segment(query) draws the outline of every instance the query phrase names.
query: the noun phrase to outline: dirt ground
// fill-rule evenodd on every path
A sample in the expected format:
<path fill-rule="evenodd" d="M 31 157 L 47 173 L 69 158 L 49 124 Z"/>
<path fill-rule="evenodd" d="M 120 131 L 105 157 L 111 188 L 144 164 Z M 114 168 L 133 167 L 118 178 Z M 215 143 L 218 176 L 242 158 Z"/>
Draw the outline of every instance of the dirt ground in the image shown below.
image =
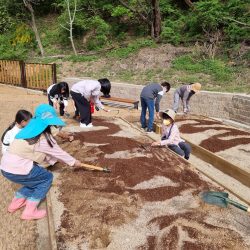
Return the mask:
<path fill-rule="evenodd" d="M 57 164 L 52 170 L 56 177 L 52 190 L 52 198 L 58 241 L 60 249 L 202 249 L 249 249 L 250 245 L 250 218 L 243 212 L 235 208 L 221 209 L 201 203 L 197 193 L 208 188 L 219 189 L 191 170 L 185 161 L 173 155 L 167 151 L 159 151 L 141 147 L 142 143 L 149 143 L 147 138 L 115 117 L 120 116 L 132 121 L 138 119 L 138 111 L 116 110 L 111 108 L 111 113 L 98 112 L 98 116 L 107 116 L 106 120 L 95 119 L 93 124 L 98 126 L 93 132 L 75 133 L 77 140 L 71 143 L 61 141 L 62 146 L 66 150 L 85 162 L 109 167 L 113 170 L 111 174 L 84 171 L 80 169 L 73 169 Z M 21 221 L 20 217 L 21 211 L 11 215 L 7 213 L 6 209 L 17 187 L 6 180 L 0 175 L 1 200 L 0 205 L 0 249 L 37 249 L 38 228 L 36 222 Z M 2 108 L 0 112 L 0 133 L 13 121 L 16 111 L 23 108 L 33 112 L 36 105 L 47 102 L 46 96 L 22 89 L 17 89 L 0 85 L 0 104 Z M 67 118 L 68 130 L 79 132 L 79 124 Z M 73 112 L 72 104 L 69 111 Z"/>
<path fill-rule="evenodd" d="M 52 171 L 58 173 L 52 189 L 53 200 L 55 204 L 54 211 L 56 215 L 56 229 L 59 249 L 248 249 L 250 245 L 249 235 L 250 231 L 249 222 L 250 218 L 247 214 L 233 208 L 222 209 L 204 204 L 199 197 L 200 192 L 206 190 L 219 190 L 213 184 L 208 182 L 196 172 L 192 170 L 187 162 L 163 149 L 153 149 L 147 146 L 150 142 L 143 134 L 136 130 L 120 119 L 109 118 L 103 119 L 95 118 L 94 125 L 103 128 L 95 131 L 75 132 L 76 141 L 72 143 L 60 141 L 61 146 L 80 160 L 88 163 L 111 168 L 111 174 L 85 171 L 81 169 L 70 169 L 58 163 Z M 130 133 L 137 135 L 132 138 L 125 137 Z M 62 213 L 58 217 L 58 211 Z M 72 122 L 71 126 L 77 125 Z"/>
<path fill-rule="evenodd" d="M 250 173 L 250 164 L 249 160 L 250 154 L 250 133 L 246 131 L 240 130 L 224 124 L 218 121 L 212 119 L 201 117 L 192 117 L 188 118 L 186 117 L 177 119 L 177 123 L 179 126 L 180 132 L 188 139 L 192 142 L 203 147 L 208 150 L 244 169 Z"/>
<path fill-rule="evenodd" d="M 9 214 L 7 211 L 7 207 L 13 197 L 14 193 L 18 186 L 13 184 L 7 180 L 0 174 L 0 192 L 1 196 L 0 203 L 0 249 L 14 249 L 12 250 L 21 249 L 29 249 L 31 250 L 36 249 L 37 229 L 36 222 L 24 221 L 20 220 L 21 211 L 18 211 L 14 214 Z M 45 96 L 39 95 L 33 92 L 21 89 L 18 89 L 1 85 L 0 86 L 0 108 L 1 106 L 0 115 L 0 134 L 2 135 L 3 132 L 14 120 L 16 112 L 20 109 L 25 109 L 33 112 L 36 105 L 41 103 L 46 102 Z M 1 157 L 1 150 L 0 155 Z"/>

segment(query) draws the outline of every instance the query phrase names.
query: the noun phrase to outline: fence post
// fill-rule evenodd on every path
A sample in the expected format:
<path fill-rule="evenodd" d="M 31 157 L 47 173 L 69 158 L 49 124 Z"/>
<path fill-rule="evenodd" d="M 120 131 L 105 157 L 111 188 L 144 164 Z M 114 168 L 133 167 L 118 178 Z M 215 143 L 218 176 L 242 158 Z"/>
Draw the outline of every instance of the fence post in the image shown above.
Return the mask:
<path fill-rule="evenodd" d="M 19 61 L 20 66 L 21 78 L 21 86 L 25 88 L 27 88 L 26 71 L 25 73 L 25 62 L 23 61 Z"/>
<path fill-rule="evenodd" d="M 52 72 L 53 84 L 56 83 L 57 83 L 57 78 L 56 69 L 56 65 L 54 62 L 52 65 Z"/>

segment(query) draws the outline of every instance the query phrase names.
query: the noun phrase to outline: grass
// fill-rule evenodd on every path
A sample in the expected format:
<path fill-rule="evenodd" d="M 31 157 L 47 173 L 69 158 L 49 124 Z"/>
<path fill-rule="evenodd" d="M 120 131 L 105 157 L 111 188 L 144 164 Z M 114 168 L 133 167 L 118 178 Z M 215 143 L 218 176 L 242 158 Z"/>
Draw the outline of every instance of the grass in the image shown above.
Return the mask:
<path fill-rule="evenodd" d="M 110 52 L 107 53 L 108 58 L 109 57 L 118 58 L 120 59 L 127 58 L 131 55 L 137 53 L 141 48 L 148 47 L 155 47 L 156 45 L 154 41 L 150 39 L 138 39 L 128 44 L 126 47 L 114 49 Z"/>
<path fill-rule="evenodd" d="M 193 73 L 202 73 L 211 75 L 214 79 L 215 80 L 221 81 L 223 82 L 232 80 L 233 76 L 234 69 L 232 68 L 233 67 L 227 66 L 225 62 L 219 59 L 208 59 L 196 58 L 191 55 L 184 55 L 177 58 L 173 61 L 172 66 L 174 69 L 179 70 L 185 71 Z"/>

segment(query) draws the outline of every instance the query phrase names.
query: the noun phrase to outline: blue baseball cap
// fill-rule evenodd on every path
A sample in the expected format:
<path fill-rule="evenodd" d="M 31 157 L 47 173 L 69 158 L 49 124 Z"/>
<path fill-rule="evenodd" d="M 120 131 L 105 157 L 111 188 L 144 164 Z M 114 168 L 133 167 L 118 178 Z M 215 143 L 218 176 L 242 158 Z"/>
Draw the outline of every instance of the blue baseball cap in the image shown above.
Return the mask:
<path fill-rule="evenodd" d="M 41 104 L 36 108 L 34 116 L 24 128 L 17 134 L 15 138 L 18 139 L 29 139 L 34 137 L 40 134 L 49 126 L 65 126 L 66 124 L 57 116 L 56 111 L 53 107 L 47 104 Z"/>

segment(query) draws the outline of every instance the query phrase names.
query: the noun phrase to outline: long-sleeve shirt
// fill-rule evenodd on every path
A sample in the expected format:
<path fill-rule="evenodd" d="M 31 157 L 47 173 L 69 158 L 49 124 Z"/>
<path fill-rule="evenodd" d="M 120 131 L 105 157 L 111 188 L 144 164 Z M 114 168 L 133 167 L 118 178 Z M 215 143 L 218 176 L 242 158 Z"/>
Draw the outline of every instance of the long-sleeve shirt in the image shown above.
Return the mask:
<path fill-rule="evenodd" d="M 76 159 L 60 148 L 60 146 L 54 141 L 53 147 L 50 147 L 45 138 L 41 138 L 34 146 L 29 147 L 30 145 L 25 148 L 21 148 L 13 144 L 13 150 L 11 149 L 4 154 L 1 160 L 0 169 L 6 172 L 14 174 L 23 175 L 28 175 L 31 170 L 33 166 L 33 162 L 41 161 L 45 160 L 51 163 L 54 163 L 56 159 L 65 163 L 71 166 L 75 164 Z"/>
<path fill-rule="evenodd" d="M 2 154 L 4 154 L 8 149 L 11 143 L 13 142 L 16 135 L 21 129 L 19 128 L 15 125 L 13 128 L 6 133 L 3 139 L 2 148 Z"/>
<path fill-rule="evenodd" d="M 161 100 L 164 93 L 163 92 L 163 88 L 160 84 L 156 83 L 152 83 L 150 84 L 149 84 L 143 88 L 141 93 L 140 97 L 152 99 L 156 100 L 155 101 L 155 108 L 156 112 L 159 112 L 160 107 L 159 106 Z"/>
<path fill-rule="evenodd" d="M 178 93 L 183 102 L 184 111 L 185 110 L 189 110 L 189 102 L 190 98 L 194 95 L 194 92 L 191 91 L 191 87 L 193 86 L 190 85 L 184 85 L 175 90 L 175 94 Z"/>
<path fill-rule="evenodd" d="M 75 92 L 76 93 L 80 93 L 84 98 L 88 100 L 88 101 L 93 100 L 94 104 L 100 109 L 102 109 L 104 108 L 99 98 L 101 87 L 101 85 L 99 81 L 95 80 L 83 80 L 76 83 L 72 86 L 71 91 Z"/>
<path fill-rule="evenodd" d="M 173 144 L 177 145 L 185 140 L 181 139 L 179 130 L 176 124 L 174 123 L 169 125 L 168 126 L 162 125 L 162 138 L 166 137 L 165 138 L 167 139 L 161 140 L 161 145 L 163 146 Z"/>

